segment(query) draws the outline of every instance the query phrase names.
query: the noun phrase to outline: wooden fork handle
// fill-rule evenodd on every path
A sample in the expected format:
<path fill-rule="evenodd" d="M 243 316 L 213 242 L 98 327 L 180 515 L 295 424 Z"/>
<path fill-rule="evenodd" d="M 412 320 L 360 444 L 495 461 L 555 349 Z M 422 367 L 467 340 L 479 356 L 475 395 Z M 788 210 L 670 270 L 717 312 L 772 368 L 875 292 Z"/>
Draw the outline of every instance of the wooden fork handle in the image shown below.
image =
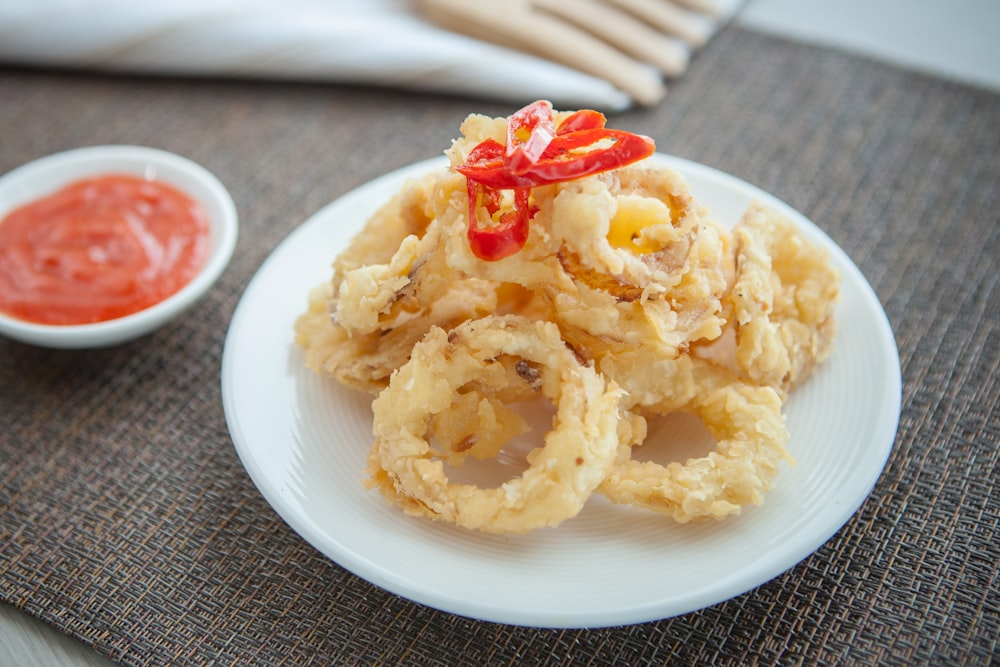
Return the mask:
<path fill-rule="evenodd" d="M 609 81 L 642 105 L 652 105 L 660 101 L 665 93 L 665 87 L 659 73 L 653 68 L 636 61 L 585 31 L 519 2 L 502 2 L 492 3 L 479 0 L 414 0 L 418 10 L 429 19 L 446 28 L 479 39 L 510 47 L 546 58 Z"/>
<path fill-rule="evenodd" d="M 676 36 L 694 48 L 700 48 L 707 42 L 711 34 L 712 23 L 705 17 L 684 9 L 673 2 L 667 2 L 663 0 L 603 0 L 609 4 L 616 6 L 641 19 L 645 22 L 667 34 Z"/>
<path fill-rule="evenodd" d="M 691 50 L 681 41 L 665 35 L 629 14 L 616 9 L 605 0 L 532 0 L 532 5 L 553 15 L 558 16 L 600 38 L 641 62 L 648 63 L 670 77 L 678 77 L 687 69 Z"/>

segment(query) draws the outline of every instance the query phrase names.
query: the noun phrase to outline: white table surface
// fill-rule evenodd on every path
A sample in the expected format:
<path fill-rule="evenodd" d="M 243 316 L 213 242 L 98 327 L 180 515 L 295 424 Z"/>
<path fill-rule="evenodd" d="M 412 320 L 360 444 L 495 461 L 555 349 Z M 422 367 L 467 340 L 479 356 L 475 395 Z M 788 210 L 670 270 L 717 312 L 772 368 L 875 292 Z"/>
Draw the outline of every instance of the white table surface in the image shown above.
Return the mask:
<path fill-rule="evenodd" d="M 1000 91 L 1000 5 L 997 0 L 749 0 L 734 20 L 742 27 L 769 34 L 841 49 L 946 78 Z M 85 646 L 6 604 L 0 604 L 0 664 L 21 667 L 111 667 L 112 663 Z"/>

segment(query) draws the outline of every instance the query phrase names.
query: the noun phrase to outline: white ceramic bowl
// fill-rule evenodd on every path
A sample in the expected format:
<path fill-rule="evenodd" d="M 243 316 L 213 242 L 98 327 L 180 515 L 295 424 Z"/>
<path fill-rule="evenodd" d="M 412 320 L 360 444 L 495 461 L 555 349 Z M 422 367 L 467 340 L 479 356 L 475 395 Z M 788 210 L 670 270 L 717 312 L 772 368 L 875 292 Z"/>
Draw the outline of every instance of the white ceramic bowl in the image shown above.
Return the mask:
<path fill-rule="evenodd" d="M 207 212 L 210 223 L 210 248 L 207 260 L 200 272 L 183 288 L 166 299 L 134 314 L 98 323 L 75 325 L 48 325 L 28 322 L 0 313 L 0 335 L 40 346 L 56 348 L 95 348 L 115 345 L 151 332 L 177 316 L 202 297 L 223 271 L 232 256 L 238 233 L 238 218 L 232 198 L 219 180 L 208 170 L 186 158 L 161 150 L 137 146 L 112 145 L 82 148 L 58 153 L 30 162 L 0 177 L 0 221 L 14 208 L 52 192 L 79 179 L 109 173 L 122 173 L 171 184 L 201 203 Z"/>

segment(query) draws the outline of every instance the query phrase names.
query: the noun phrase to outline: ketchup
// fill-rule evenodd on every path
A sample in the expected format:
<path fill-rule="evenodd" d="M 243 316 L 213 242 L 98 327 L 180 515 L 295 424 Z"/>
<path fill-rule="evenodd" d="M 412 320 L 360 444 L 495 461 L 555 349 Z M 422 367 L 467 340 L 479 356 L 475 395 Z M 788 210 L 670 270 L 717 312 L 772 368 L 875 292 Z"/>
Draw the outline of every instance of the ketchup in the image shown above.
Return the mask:
<path fill-rule="evenodd" d="M 14 209 L 0 223 L 0 310 L 11 316 L 35 323 L 66 325 L 98 322 L 121 317 L 144 309 L 169 297 L 191 281 L 206 261 L 209 239 L 208 215 L 197 202 L 173 186 L 128 175 L 107 174 L 72 183 L 54 193 Z"/>

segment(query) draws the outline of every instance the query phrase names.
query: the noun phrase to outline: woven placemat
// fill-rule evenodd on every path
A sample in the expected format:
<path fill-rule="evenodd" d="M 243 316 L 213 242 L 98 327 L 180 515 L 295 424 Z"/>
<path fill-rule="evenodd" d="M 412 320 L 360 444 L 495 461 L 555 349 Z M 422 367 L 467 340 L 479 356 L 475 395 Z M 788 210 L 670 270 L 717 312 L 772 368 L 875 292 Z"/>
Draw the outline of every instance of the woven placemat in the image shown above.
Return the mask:
<path fill-rule="evenodd" d="M 850 522 L 816 553 L 783 575 L 736 599 L 681 617 L 633 626 L 593 630 L 537 630 L 478 622 L 434 610 L 384 592 L 333 564 L 296 535 L 266 503 L 245 474 L 230 440 L 220 403 L 220 358 L 229 319 L 247 282 L 277 243 L 324 204 L 375 176 L 443 151 L 467 112 L 507 115 L 513 109 L 495 103 L 355 88 L 275 83 L 131 78 L 10 69 L 0 71 L 0 171 L 49 153 L 92 144 L 125 143 L 157 146 L 188 156 L 217 173 L 237 201 L 242 227 L 236 255 L 218 285 L 188 315 L 146 338 L 112 349 L 83 352 L 45 350 L 0 340 L 0 597 L 126 665 L 224 665 L 385 664 L 470 665 L 839 663 L 844 664 L 988 664 L 1000 635 L 998 476 L 1000 333 L 996 292 L 1000 246 L 1000 96 L 828 50 L 802 46 L 730 27 L 718 36 L 658 108 L 624 113 L 613 124 L 653 136 L 661 150 L 717 167 L 773 192 L 819 224 L 857 263 L 883 302 L 897 336 L 903 373 L 903 409 L 895 449 L 872 495 Z"/>

